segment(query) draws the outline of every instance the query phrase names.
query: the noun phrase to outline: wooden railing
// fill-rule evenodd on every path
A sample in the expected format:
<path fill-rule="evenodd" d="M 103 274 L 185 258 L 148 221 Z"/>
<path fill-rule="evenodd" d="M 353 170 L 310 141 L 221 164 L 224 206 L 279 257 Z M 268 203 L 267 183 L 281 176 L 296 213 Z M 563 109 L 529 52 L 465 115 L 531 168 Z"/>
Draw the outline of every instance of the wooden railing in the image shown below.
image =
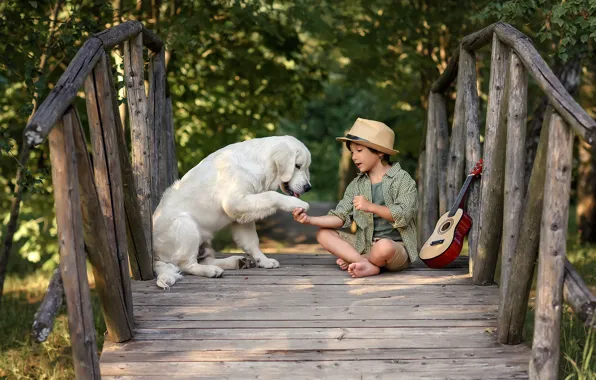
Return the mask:
<path fill-rule="evenodd" d="M 469 235 L 470 270 L 475 285 L 493 284 L 499 252 L 501 256 L 501 266 L 498 338 L 501 343 L 520 344 L 537 253 L 539 258 L 534 338 L 530 366 L 530 379 L 556 379 L 558 375 L 561 315 L 564 299 L 569 303 L 577 316 L 591 326 L 596 327 L 595 315 L 596 299 L 565 257 L 571 173 L 573 131 L 591 145 L 596 138 L 596 123 L 573 99 L 535 49 L 529 38 L 508 24 L 497 23 L 464 38 L 444 72 L 432 86 L 429 98 L 425 152 L 418 166 L 423 178 L 421 200 L 422 213 L 419 222 L 421 241 L 429 237 L 439 215 L 444 213 L 454 201 L 464 176 L 481 157 L 484 161 L 484 169 L 480 185 L 472 185 L 466 206 L 475 223 Z M 528 189 L 524 189 L 525 136 L 527 112 L 527 89 L 528 73 L 548 97 L 550 105 L 546 115 Z M 481 152 L 475 51 L 492 42 L 490 83 L 485 130 L 484 152 Z M 450 141 L 448 132 L 445 91 L 457 77 L 457 93 Z"/>
<path fill-rule="evenodd" d="M 41 144 L 47 136 L 49 140 L 60 251 L 60 270 L 67 306 L 76 379 L 100 379 L 91 303 L 85 261 L 89 257 L 108 333 L 107 340 L 122 342 L 132 338 L 134 321 L 130 279 L 148 280 L 153 278 L 151 216 L 163 192 L 177 177 L 171 101 L 167 90 L 163 42 L 138 21 L 128 21 L 90 37 L 80 49 L 54 88 L 31 119 L 24 132 L 25 143 L 31 146 Z M 126 131 L 121 121 L 108 51 L 120 43 L 124 52 L 124 69 L 129 113 L 132 153 L 128 151 L 125 135 Z M 92 161 L 88 151 L 85 134 L 73 102 L 79 89 L 84 86 L 90 137 Z M 151 50 L 148 76 L 149 82 L 148 97 L 145 91 L 145 77 L 143 57 L 143 45 Z M 40 331 L 51 322 L 46 319 L 33 327 Z M 55 288 L 60 289 L 59 281 L 51 281 Z"/>

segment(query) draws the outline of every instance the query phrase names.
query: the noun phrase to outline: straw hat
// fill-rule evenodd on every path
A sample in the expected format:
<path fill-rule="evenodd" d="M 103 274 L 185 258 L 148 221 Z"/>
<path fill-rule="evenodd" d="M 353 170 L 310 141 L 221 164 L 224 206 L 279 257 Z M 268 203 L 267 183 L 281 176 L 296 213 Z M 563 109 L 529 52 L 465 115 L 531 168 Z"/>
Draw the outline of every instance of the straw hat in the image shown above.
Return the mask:
<path fill-rule="evenodd" d="M 393 149 L 394 139 L 394 131 L 382 122 L 358 118 L 345 137 L 337 137 L 336 140 L 342 142 L 351 142 L 372 148 L 380 152 L 392 155 L 399 153 L 398 151 Z"/>

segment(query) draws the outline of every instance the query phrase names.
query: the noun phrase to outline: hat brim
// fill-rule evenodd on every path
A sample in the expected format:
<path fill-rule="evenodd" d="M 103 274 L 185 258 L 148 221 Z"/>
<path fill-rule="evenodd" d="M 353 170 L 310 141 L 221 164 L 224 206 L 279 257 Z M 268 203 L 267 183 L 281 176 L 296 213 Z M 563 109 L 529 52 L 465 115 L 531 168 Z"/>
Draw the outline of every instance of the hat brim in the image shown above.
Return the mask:
<path fill-rule="evenodd" d="M 356 140 L 345 137 L 338 137 L 337 136 L 336 141 L 343 142 L 351 142 L 371 148 L 383 153 L 390 155 L 395 155 L 399 153 L 399 151 L 392 149 L 387 148 L 363 139 Z"/>

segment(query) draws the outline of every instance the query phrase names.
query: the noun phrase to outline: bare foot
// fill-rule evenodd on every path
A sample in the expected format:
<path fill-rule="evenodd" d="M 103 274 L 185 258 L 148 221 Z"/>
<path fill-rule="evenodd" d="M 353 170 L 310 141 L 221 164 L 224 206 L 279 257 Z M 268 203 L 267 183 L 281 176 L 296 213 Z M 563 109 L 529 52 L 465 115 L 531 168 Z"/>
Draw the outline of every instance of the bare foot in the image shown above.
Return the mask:
<path fill-rule="evenodd" d="M 336 262 L 342 271 L 343 270 L 347 270 L 350 264 L 342 259 L 340 258 L 338 258 Z"/>
<path fill-rule="evenodd" d="M 348 267 L 348 271 L 352 277 L 364 277 L 376 275 L 380 273 L 380 268 L 371 263 L 368 260 L 364 259 L 363 260 L 355 263 L 350 264 Z"/>

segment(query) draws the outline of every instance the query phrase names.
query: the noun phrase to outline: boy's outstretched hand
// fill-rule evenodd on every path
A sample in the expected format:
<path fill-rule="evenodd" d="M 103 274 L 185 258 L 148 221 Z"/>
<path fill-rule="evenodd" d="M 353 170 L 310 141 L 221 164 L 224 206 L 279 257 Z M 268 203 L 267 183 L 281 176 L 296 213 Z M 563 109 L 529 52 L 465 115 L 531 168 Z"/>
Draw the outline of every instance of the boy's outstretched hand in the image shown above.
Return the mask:
<path fill-rule="evenodd" d="M 302 224 L 310 224 L 310 218 L 306 213 L 306 211 L 302 208 L 296 208 L 292 213 L 294 220 Z"/>

